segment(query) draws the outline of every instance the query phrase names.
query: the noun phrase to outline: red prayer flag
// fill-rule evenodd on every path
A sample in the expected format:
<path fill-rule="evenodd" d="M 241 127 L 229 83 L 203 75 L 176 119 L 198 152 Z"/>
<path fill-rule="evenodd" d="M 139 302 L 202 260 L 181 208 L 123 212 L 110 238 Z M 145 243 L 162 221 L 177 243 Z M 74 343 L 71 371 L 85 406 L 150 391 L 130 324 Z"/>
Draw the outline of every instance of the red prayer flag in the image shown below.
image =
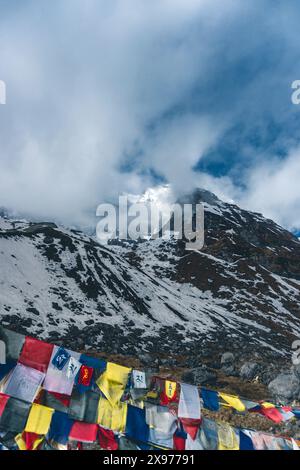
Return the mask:
<path fill-rule="evenodd" d="M 202 421 L 201 419 L 183 418 L 180 418 L 180 420 L 186 433 L 189 434 L 192 440 L 195 440 L 198 431 L 200 427 L 200 425 Z"/>
<path fill-rule="evenodd" d="M 118 450 L 118 444 L 114 435 L 113 431 L 105 429 L 99 426 L 99 443 L 101 448 L 107 450 Z"/>
<path fill-rule="evenodd" d="M 70 439 L 81 442 L 90 443 L 95 442 L 97 438 L 98 426 L 97 424 L 92 424 L 81 422 L 76 421 L 73 425 L 69 436 Z"/>
<path fill-rule="evenodd" d="M 292 412 L 292 407 L 290 406 L 282 406 L 282 410 L 286 412 Z"/>
<path fill-rule="evenodd" d="M 271 420 L 276 423 L 279 423 L 283 421 L 283 418 L 280 412 L 275 407 L 273 408 L 262 408 L 259 412 Z"/>
<path fill-rule="evenodd" d="M 46 374 L 54 346 L 50 344 L 30 337 L 26 337 L 24 345 L 18 362 L 24 365 L 40 371 Z"/>
<path fill-rule="evenodd" d="M 176 436 L 176 434 L 174 434 L 173 439 L 173 446 L 175 450 L 181 451 L 185 450 L 185 446 L 186 440 L 182 437 Z"/>

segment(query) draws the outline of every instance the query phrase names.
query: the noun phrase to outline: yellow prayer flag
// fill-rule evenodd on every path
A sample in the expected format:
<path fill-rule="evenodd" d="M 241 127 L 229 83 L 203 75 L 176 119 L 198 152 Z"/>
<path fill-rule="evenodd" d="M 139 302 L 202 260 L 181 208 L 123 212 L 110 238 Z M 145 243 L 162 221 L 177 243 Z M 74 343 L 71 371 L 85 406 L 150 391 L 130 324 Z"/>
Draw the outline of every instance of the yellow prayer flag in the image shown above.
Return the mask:
<path fill-rule="evenodd" d="M 218 450 L 229 450 L 233 451 L 235 450 L 239 450 L 239 443 L 237 438 L 233 429 L 229 424 L 225 423 L 220 423 L 218 426 L 218 439 L 219 443 L 218 446 Z"/>
<path fill-rule="evenodd" d="M 261 403 L 261 405 L 262 407 L 267 409 L 271 408 L 275 408 L 275 405 L 271 403 L 267 402 L 265 402 Z"/>
<path fill-rule="evenodd" d="M 113 405 L 119 402 L 124 392 L 128 379 L 129 374 L 132 369 L 125 367 L 112 363 L 107 363 L 107 367 L 105 372 L 101 375 L 97 382 L 97 384 L 102 392 L 109 401 Z"/>
<path fill-rule="evenodd" d="M 37 404 L 33 404 L 31 408 L 25 429 L 26 432 L 34 433 L 40 435 L 46 435 L 49 429 L 51 423 L 52 415 L 55 409 L 50 408 Z"/>
<path fill-rule="evenodd" d="M 241 412 L 245 411 L 245 406 L 240 399 L 236 396 L 234 396 L 219 392 L 219 395 L 226 403 L 227 404 L 238 411 Z"/>
<path fill-rule="evenodd" d="M 101 397 L 99 402 L 98 409 L 98 424 L 104 427 L 112 430 L 116 432 L 123 432 L 125 431 L 127 415 L 127 403 L 121 403 L 113 405 L 107 400 L 103 397 Z"/>

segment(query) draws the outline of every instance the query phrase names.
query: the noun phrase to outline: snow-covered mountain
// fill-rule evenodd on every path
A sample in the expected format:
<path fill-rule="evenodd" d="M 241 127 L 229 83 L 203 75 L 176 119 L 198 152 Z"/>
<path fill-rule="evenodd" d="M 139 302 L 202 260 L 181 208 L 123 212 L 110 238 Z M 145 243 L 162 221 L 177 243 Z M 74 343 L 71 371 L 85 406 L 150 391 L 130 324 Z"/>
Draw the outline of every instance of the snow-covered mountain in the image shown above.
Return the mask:
<path fill-rule="evenodd" d="M 249 355 L 254 351 L 266 358 L 289 356 L 293 339 L 300 338 L 300 243 L 298 239 L 272 221 L 266 219 L 261 215 L 243 210 L 236 206 L 222 202 L 210 192 L 199 190 L 185 198 L 185 202 L 202 202 L 205 207 L 205 246 L 201 252 L 185 251 L 183 241 L 159 239 L 136 243 L 121 243 L 102 246 L 95 240 L 80 232 L 59 227 L 52 223 L 33 223 L 0 217 L 0 316 L 2 325 L 75 348 L 91 348 L 110 353 L 136 354 L 146 351 L 169 355 L 180 354 L 194 357 L 211 356 L 225 350 L 240 350 Z"/>

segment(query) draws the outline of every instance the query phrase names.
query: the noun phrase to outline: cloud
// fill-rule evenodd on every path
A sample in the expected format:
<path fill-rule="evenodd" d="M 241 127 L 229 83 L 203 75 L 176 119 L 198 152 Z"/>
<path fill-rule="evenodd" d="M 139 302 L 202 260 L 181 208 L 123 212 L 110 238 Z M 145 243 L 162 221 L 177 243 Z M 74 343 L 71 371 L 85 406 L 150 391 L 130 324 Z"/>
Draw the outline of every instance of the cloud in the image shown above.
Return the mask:
<path fill-rule="evenodd" d="M 117 198 L 121 192 L 140 193 L 160 180 L 171 184 L 175 192 L 181 192 L 199 185 L 205 185 L 258 210 L 270 207 L 254 197 L 244 183 L 250 167 L 254 167 L 268 144 L 264 168 L 276 161 L 278 148 L 283 146 L 287 156 L 294 142 L 293 127 L 285 125 L 293 117 L 299 119 L 296 110 L 290 111 L 289 86 L 297 78 L 297 4 L 283 8 L 279 2 L 253 0 L 248 6 L 241 0 L 110 0 L 54 0 L 48 3 L 25 0 L 21 2 L 10 0 L 1 4 L 0 78 L 7 83 L 7 105 L 0 107 L 0 204 L 23 214 L 84 226 L 90 224 L 99 203 Z M 228 172 L 219 178 L 214 172 L 197 168 L 198 162 L 210 162 L 209 153 L 218 153 L 228 160 Z M 268 143 L 270 121 L 274 128 L 289 128 L 289 136 L 279 131 L 271 146 Z M 234 157 L 224 157 L 224 144 L 230 136 L 236 147 Z M 259 187 L 259 173 L 253 172 L 250 177 L 252 188 Z M 253 148 L 253 135 L 262 141 L 262 148 Z M 290 226 L 297 222 L 287 218 L 283 222 Z"/>
<path fill-rule="evenodd" d="M 272 162 L 264 163 L 261 166 L 251 170 L 248 175 L 248 183 L 247 190 L 241 196 L 241 201 L 243 205 L 251 209 L 255 209 L 259 208 L 267 217 L 271 218 L 292 231 L 300 228 L 300 193 L 299 189 L 300 173 L 300 147 L 291 151 L 287 158 L 283 160 L 275 159 Z"/>
<path fill-rule="evenodd" d="M 145 137 L 145 128 L 181 99 L 188 91 L 196 76 L 196 71 L 192 56 L 188 54 L 189 38 L 185 39 L 191 24 L 207 2 L 185 1 L 142 2 L 138 1 L 120 2 L 89 1 L 85 3 L 65 0 L 44 7 L 34 2 L 27 2 L 2 16 L 2 37 L 1 46 L 3 75 L 8 87 L 8 102 L 6 108 L 1 110 L 0 132 L 1 150 L 0 195 L 2 205 L 38 216 L 60 219 L 69 223 L 84 223 L 86 214 L 105 198 L 116 196 L 121 191 L 142 191 L 149 183 L 146 178 L 133 173 L 125 176 L 119 170 L 126 152 L 138 141 L 148 143 Z M 189 137 L 180 127 L 182 119 L 177 120 L 177 142 Z M 160 143 L 156 142 L 157 155 Z"/>

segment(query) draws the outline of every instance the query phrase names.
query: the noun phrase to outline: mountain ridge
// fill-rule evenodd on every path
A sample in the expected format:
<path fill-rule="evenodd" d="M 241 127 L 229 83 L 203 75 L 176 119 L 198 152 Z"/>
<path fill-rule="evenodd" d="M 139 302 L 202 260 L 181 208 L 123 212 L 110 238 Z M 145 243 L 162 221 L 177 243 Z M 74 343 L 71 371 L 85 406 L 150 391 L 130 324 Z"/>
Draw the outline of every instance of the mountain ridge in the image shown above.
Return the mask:
<path fill-rule="evenodd" d="M 68 346 L 133 355 L 149 352 L 156 355 L 186 355 L 191 361 L 215 355 L 225 350 L 234 350 L 250 357 L 256 350 L 264 358 L 290 359 L 292 342 L 300 336 L 300 242 L 296 237 L 275 223 L 259 214 L 246 211 L 235 205 L 224 202 L 208 191 L 198 190 L 184 198 L 186 202 L 202 202 L 205 210 L 205 247 L 199 252 L 185 252 L 183 241 L 161 239 L 130 243 L 122 241 L 113 242 L 107 246 L 100 246 L 96 240 L 76 230 L 62 228 L 53 223 L 33 223 L 10 219 L 6 216 L 0 218 L 0 315 L 2 325 Z"/>

